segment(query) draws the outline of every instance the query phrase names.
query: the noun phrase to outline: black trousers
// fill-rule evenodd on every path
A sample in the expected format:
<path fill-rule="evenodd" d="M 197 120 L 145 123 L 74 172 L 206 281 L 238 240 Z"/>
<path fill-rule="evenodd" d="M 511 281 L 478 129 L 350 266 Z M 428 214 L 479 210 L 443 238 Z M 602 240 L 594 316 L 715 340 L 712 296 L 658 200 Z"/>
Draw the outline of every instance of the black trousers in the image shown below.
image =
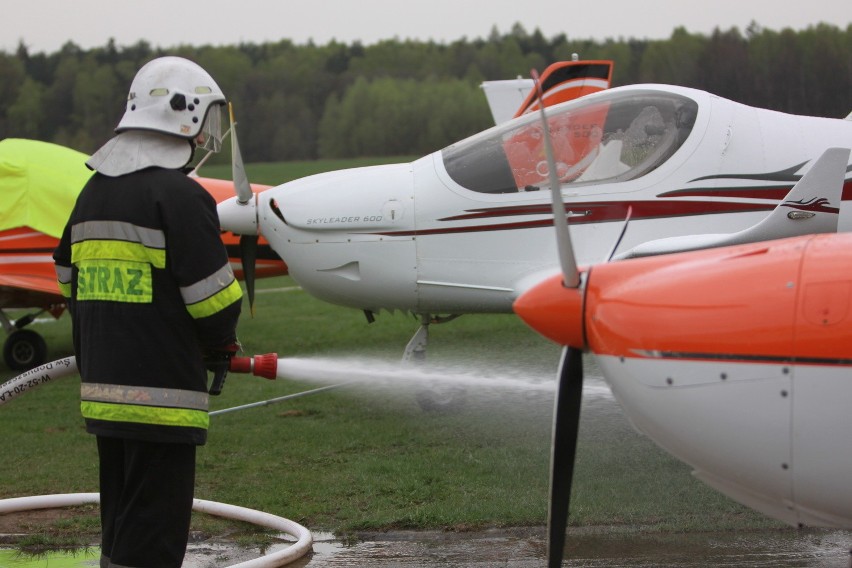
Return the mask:
<path fill-rule="evenodd" d="M 188 539 L 195 480 L 195 466 L 196 446 L 188 444 L 156 443 L 97 436 L 100 468 L 100 500 L 102 535 L 101 568 L 181 568 Z"/>

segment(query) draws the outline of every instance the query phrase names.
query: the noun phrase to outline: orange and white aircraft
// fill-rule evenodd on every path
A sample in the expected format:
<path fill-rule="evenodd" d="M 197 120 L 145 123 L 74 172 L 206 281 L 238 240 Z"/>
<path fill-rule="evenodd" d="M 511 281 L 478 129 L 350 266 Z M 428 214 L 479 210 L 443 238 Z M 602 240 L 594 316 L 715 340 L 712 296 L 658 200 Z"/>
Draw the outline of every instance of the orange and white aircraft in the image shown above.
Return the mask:
<path fill-rule="evenodd" d="M 0 272 L 0 323 L 8 336 L 4 344 L 3 353 L 5 364 L 15 370 L 27 369 L 42 363 L 46 355 L 46 346 L 43 338 L 32 329 L 23 329 L 45 311 L 58 318 L 66 307 L 57 285 L 52 254 L 79 192 L 92 172 L 85 167 L 86 155 L 58 145 L 33 140 L 5 139 L 0 142 Z M 286 266 L 269 248 L 266 243 L 261 243 L 257 255 L 256 277 L 286 274 Z M 234 186 L 230 181 L 198 177 L 198 181 L 219 202 L 234 195 Z M 238 236 L 223 232 L 222 237 L 228 250 L 236 276 L 242 278 Z M 36 310 L 11 321 L 6 310 Z M 255 185 L 254 191 L 262 191 L 269 186 Z"/>
<path fill-rule="evenodd" d="M 583 380 L 582 351 L 593 353 L 616 398 L 635 427 L 673 455 L 691 466 L 698 478 L 737 501 L 791 525 L 852 528 L 852 496 L 847 488 L 852 469 L 852 417 L 847 408 L 852 392 L 852 233 L 811 235 L 604 263 L 577 271 L 566 226 L 558 230 L 562 273 L 543 279 L 515 300 L 514 310 L 528 325 L 565 347 L 560 373 L 554 424 L 549 545 L 550 566 L 561 566 Z M 810 171 L 822 170 L 814 185 L 843 187 L 850 151 L 846 147 L 827 149 Z M 554 204 L 554 216 L 560 217 L 558 199 Z"/>

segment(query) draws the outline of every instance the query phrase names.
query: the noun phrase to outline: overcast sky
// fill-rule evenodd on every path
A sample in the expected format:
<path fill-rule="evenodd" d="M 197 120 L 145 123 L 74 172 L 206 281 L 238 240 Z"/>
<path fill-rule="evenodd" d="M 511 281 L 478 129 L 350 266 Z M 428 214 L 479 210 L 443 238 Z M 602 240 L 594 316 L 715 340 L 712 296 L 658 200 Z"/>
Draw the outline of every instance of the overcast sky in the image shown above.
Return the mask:
<path fill-rule="evenodd" d="M 777 0 L 590 0 L 429 0 L 230 0 L 140 0 L 134 1 L 84 0 L 17 0 L 3 3 L 3 24 L 0 28 L 0 50 L 13 53 L 21 40 L 31 52 L 53 53 L 69 40 L 85 49 L 103 46 L 113 37 L 120 48 L 144 39 L 154 47 L 166 48 L 180 45 L 259 43 L 289 39 L 300 45 L 310 40 L 323 45 L 333 39 L 348 44 L 357 40 L 366 45 L 385 39 L 435 40 L 442 43 L 487 37 L 494 26 L 504 34 L 518 21 L 529 33 L 539 28 L 547 39 L 564 32 L 569 38 L 603 40 L 607 38 L 667 39 L 675 27 L 682 26 L 692 33 L 710 34 L 716 27 L 726 30 L 736 26 L 742 31 L 753 21 L 765 28 L 779 30 L 788 27 L 799 30 L 823 21 L 845 29 L 852 19 L 849 0 L 809 0 L 791 3 Z"/>

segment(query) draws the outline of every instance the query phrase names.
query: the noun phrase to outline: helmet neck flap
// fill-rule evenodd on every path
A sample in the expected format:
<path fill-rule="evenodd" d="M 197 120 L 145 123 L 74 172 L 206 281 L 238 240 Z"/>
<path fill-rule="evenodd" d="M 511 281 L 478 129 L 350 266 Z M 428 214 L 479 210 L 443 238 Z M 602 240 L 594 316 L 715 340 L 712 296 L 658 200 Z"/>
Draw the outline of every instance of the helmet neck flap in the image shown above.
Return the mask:
<path fill-rule="evenodd" d="M 117 134 L 89 158 L 86 165 L 104 175 L 116 177 L 154 166 L 170 169 L 178 169 L 184 167 L 192 158 L 194 150 L 191 141 L 155 132 L 130 130 Z"/>

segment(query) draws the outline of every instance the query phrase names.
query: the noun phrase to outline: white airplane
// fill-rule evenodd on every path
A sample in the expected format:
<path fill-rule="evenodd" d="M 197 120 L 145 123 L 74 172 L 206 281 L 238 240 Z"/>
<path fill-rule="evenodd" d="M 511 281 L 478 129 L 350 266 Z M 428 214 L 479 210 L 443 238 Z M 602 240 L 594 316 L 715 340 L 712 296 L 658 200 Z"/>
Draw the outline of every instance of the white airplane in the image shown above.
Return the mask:
<path fill-rule="evenodd" d="M 218 205 L 222 228 L 240 234 L 265 236 L 302 288 L 319 299 L 363 310 L 370 322 L 380 310 L 402 310 L 421 315 L 424 325 L 409 345 L 408 354 L 423 347 L 428 323 L 438 314 L 510 313 L 513 302 L 530 284 L 557 267 L 547 167 L 542 146 L 542 125 L 536 113 L 520 116 L 410 163 L 342 170 L 311 176 Z M 661 239 L 707 239 L 695 235 L 737 233 L 757 224 L 772 211 L 828 147 L 852 145 L 852 121 L 792 115 L 750 107 L 699 90 L 665 85 L 634 85 L 602 91 L 548 108 L 547 123 L 552 134 L 562 197 L 567 207 L 578 264 L 589 265 L 608 259 L 629 208 L 633 214 L 618 253 L 657 247 Z M 789 235 L 814 232 L 804 224 L 788 223 Z M 852 219 L 841 214 L 840 230 L 852 229 Z M 852 191 L 848 166 L 843 187 Z"/>

